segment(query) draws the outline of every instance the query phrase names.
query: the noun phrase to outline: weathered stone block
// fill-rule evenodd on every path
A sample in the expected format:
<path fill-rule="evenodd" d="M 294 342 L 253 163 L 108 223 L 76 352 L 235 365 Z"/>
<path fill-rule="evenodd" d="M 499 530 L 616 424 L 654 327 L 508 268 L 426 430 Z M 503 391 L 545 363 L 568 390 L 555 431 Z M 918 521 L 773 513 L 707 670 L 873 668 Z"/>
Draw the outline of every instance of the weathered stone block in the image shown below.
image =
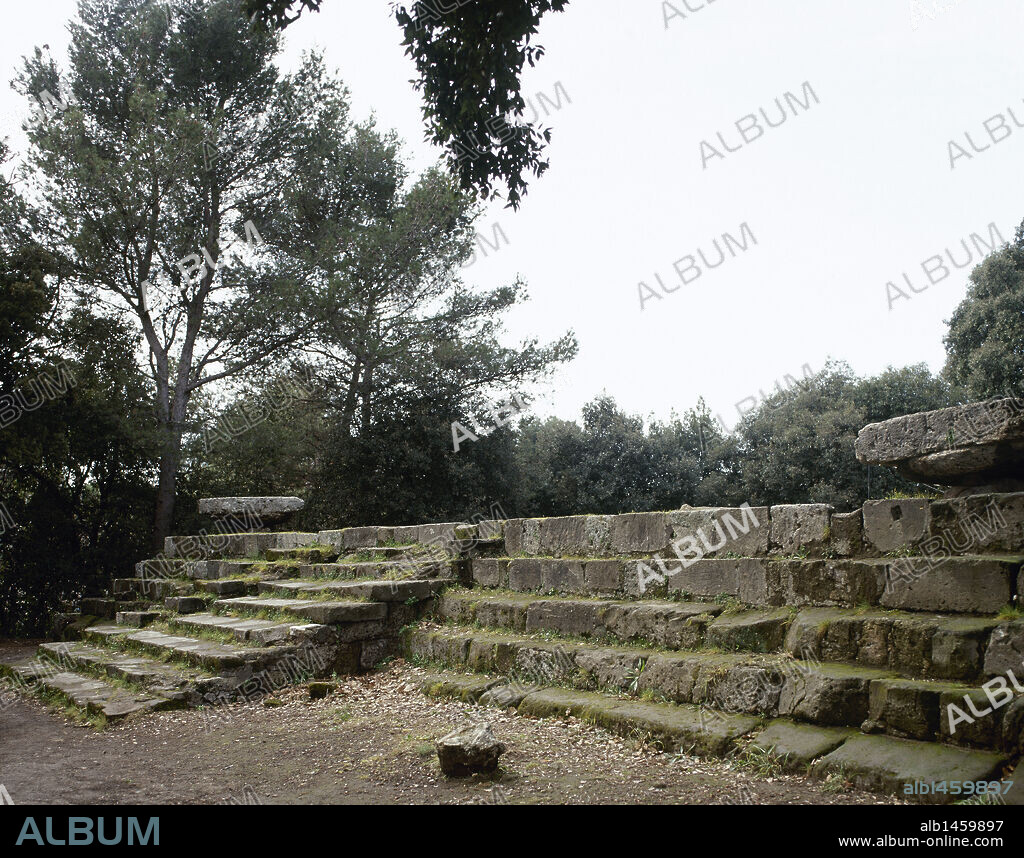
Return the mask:
<path fill-rule="evenodd" d="M 585 592 L 584 577 L 584 562 L 579 560 L 565 560 L 547 559 L 542 562 L 542 587 L 544 591 L 565 594 L 576 594 Z"/>
<path fill-rule="evenodd" d="M 884 554 L 916 546 L 926 535 L 930 518 L 930 505 L 928 499 L 878 500 L 865 502 L 863 506 L 864 536 L 867 544 L 877 552 Z"/>
<path fill-rule="evenodd" d="M 943 485 L 966 486 L 978 485 L 991 480 L 1021 477 L 1024 472 L 1024 400 L 1006 398 L 974 403 L 904 416 L 866 426 L 859 433 L 855 443 L 857 459 L 868 464 L 881 464 L 893 467 L 909 478 Z"/>
<path fill-rule="evenodd" d="M 552 631 L 562 634 L 584 637 L 590 637 L 600 632 L 598 618 L 600 609 L 607 607 L 608 603 L 600 602 L 549 600 L 539 600 L 530 604 L 526 613 L 526 631 Z"/>
<path fill-rule="evenodd" d="M 764 605 L 769 603 L 769 591 L 767 561 L 755 559 L 735 559 L 711 558 L 696 561 L 685 567 L 678 562 L 667 577 L 668 592 L 681 592 L 704 598 L 713 598 L 719 595 L 732 596 L 747 604 Z"/>
<path fill-rule="evenodd" d="M 860 557 L 864 550 L 863 518 L 862 511 L 859 509 L 848 513 L 833 513 L 830 520 L 829 547 L 832 554 L 838 557 Z"/>
<path fill-rule="evenodd" d="M 523 554 L 524 530 L 525 519 L 512 519 L 505 522 L 504 529 L 505 552 L 509 557 Z"/>
<path fill-rule="evenodd" d="M 841 665 L 820 665 L 802 664 L 799 669 L 786 672 L 779 700 L 779 713 L 826 726 L 858 726 L 868 717 L 869 685 L 872 680 L 887 678 L 890 674 L 868 668 L 852 667 Z"/>
<path fill-rule="evenodd" d="M 1000 624 L 992 631 L 984 657 L 984 673 L 988 676 L 1006 675 L 1011 672 L 1024 686 L 1024 619 Z"/>
<path fill-rule="evenodd" d="M 491 772 L 496 769 L 501 755 L 506 751 L 506 746 L 496 739 L 489 724 L 473 724 L 458 729 L 437 741 L 436 745 L 441 769 L 444 774 L 450 777 L 461 777 L 480 772 Z"/>
<path fill-rule="evenodd" d="M 793 606 L 849 606 L 865 603 L 871 605 L 877 604 L 881 594 L 885 573 L 885 564 L 851 560 L 780 560 L 769 563 L 769 574 L 772 580 L 778 581 L 779 592 L 775 602 Z"/>
<path fill-rule="evenodd" d="M 421 544 L 430 544 L 445 547 L 453 545 L 455 541 L 455 530 L 458 523 L 437 523 L 420 525 L 417 529 L 417 541 Z"/>
<path fill-rule="evenodd" d="M 882 606 L 906 610 L 935 611 L 947 611 L 961 613 L 995 613 L 1011 602 L 1011 576 L 1016 573 L 1016 566 L 1005 561 L 955 558 L 938 563 L 929 558 L 906 557 L 897 559 L 888 565 L 884 591 L 878 601 Z"/>
<path fill-rule="evenodd" d="M 988 696 L 982 688 L 960 688 L 947 689 L 939 697 L 939 733 L 942 741 L 960 745 L 987 748 L 999 748 L 1002 743 L 1002 723 L 1008 707 L 994 708 Z"/>
<path fill-rule="evenodd" d="M 650 554 L 664 551 L 668 548 L 670 531 L 667 515 L 663 513 L 630 513 L 611 517 L 610 526 L 610 536 L 611 550 L 616 553 L 625 554 L 643 553 Z"/>
<path fill-rule="evenodd" d="M 478 523 L 478 537 L 482 540 L 500 538 L 504 536 L 504 530 L 505 520 L 485 520 Z"/>
<path fill-rule="evenodd" d="M 508 588 L 518 592 L 531 591 L 540 591 L 543 587 L 543 561 L 531 558 L 512 558 L 508 564 Z"/>
<path fill-rule="evenodd" d="M 750 611 L 719 616 L 707 628 L 707 642 L 711 646 L 730 651 L 774 652 L 782 647 L 787 631 L 792 620 L 792 615 L 788 609 L 776 609 L 768 611 Z"/>
<path fill-rule="evenodd" d="M 694 508 L 688 507 L 667 514 L 673 542 L 681 540 L 679 547 L 686 557 L 697 556 L 686 551 L 692 544 L 705 558 L 725 554 L 752 557 L 764 556 L 768 553 L 770 524 L 768 507 L 723 508 L 715 507 Z"/>
<path fill-rule="evenodd" d="M 401 545 L 408 545 L 416 543 L 418 540 L 419 526 L 401 526 L 393 528 L 393 538 L 395 542 Z"/>
<path fill-rule="evenodd" d="M 949 689 L 941 684 L 902 679 L 884 679 L 871 682 L 869 694 L 869 715 L 862 728 L 866 732 L 886 732 L 891 735 L 922 740 L 933 740 L 938 732 L 940 715 L 939 704 L 940 693 Z"/>
<path fill-rule="evenodd" d="M 823 727 L 799 724 L 784 720 L 777 720 L 770 723 L 767 728 L 756 736 L 752 744 L 758 748 L 770 751 L 782 760 L 785 769 L 791 771 L 801 771 L 814 760 L 836 749 L 848 738 L 857 734 L 854 730 L 847 728 Z"/>
<path fill-rule="evenodd" d="M 472 577 L 475 583 L 482 587 L 495 588 L 503 588 L 508 586 L 508 578 L 509 560 L 502 558 L 484 558 L 476 557 L 471 560 Z"/>
<path fill-rule="evenodd" d="M 770 507 L 770 537 L 772 547 L 785 554 L 798 554 L 802 553 L 821 554 L 827 547 L 828 543 L 830 519 L 833 508 L 825 504 L 797 504 L 793 505 L 778 505 Z"/>
<path fill-rule="evenodd" d="M 623 567 L 620 561 L 612 559 L 605 560 L 589 560 L 584 562 L 584 588 L 588 593 L 605 594 L 619 593 L 623 586 Z"/>
<path fill-rule="evenodd" d="M 951 555 L 989 553 L 1021 554 L 1024 549 L 1024 492 L 1000 494 L 982 494 L 932 502 L 930 509 L 930 518 L 927 535 L 920 545 L 923 554 L 940 559 Z"/>

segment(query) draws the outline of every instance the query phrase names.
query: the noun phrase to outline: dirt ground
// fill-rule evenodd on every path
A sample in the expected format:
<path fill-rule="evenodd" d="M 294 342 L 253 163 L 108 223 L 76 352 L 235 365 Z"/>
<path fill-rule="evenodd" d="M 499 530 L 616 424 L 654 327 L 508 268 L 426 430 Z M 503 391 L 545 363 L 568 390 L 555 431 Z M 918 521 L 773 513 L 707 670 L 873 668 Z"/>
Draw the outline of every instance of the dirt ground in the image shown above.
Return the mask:
<path fill-rule="evenodd" d="M 535 720 L 466 704 L 426 699 L 414 685 L 422 671 L 401 661 L 379 672 L 344 681 L 331 696 L 311 702 L 306 687 L 289 688 L 267 701 L 218 709 L 156 713 L 99 729 L 70 720 L 33 698 L 20 697 L 0 712 L 0 781 L 16 804 L 222 804 L 441 804 L 492 803 L 878 804 L 897 801 L 797 776 L 768 777 L 719 761 L 663 753 L 574 720 Z M 509 746 L 497 775 L 452 781 L 441 775 L 432 741 L 470 719 L 490 721 L 498 738 Z M 4 644 L 4 655 L 33 646 Z"/>

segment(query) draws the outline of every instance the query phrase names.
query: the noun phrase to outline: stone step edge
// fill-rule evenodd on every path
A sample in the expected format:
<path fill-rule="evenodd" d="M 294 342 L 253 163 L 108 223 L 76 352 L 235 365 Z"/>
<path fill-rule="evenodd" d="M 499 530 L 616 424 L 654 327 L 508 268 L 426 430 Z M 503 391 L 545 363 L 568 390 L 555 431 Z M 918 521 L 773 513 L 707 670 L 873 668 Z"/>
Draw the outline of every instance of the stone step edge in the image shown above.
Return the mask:
<path fill-rule="evenodd" d="M 1000 620 L 998 615 L 970 615 L 904 611 L 873 606 L 865 608 L 830 606 L 768 606 L 734 602 L 730 605 L 719 602 L 695 600 L 604 598 L 597 596 L 551 595 L 518 592 L 494 588 L 459 588 L 453 587 L 442 592 L 433 611 L 438 623 L 446 627 L 457 626 L 514 635 L 550 635 L 555 639 L 575 643 L 615 647 L 653 649 L 668 653 L 699 652 L 741 652 L 790 655 L 786 639 L 801 613 L 816 611 L 835 611 L 843 614 L 831 620 L 855 619 L 862 615 L 869 620 L 880 614 L 895 621 L 917 625 L 931 622 L 976 620 L 993 624 L 992 632 L 1017 621 L 1013 619 Z M 698 649 L 676 649 L 654 642 L 647 645 L 609 633 L 584 636 L 544 628 L 531 630 L 480 622 L 473 607 L 480 602 L 501 607 L 516 606 L 525 611 L 536 604 L 574 605 L 607 605 L 611 607 L 662 609 L 707 606 L 711 624 L 716 620 L 759 614 L 766 623 L 782 612 L 789 612 L 791 619 L 779 647 L 773 650 L 742 649 L 722 650 L 708 644 Z M 895 667 L 882 667 L 854 661 L 835 661 L 836 664 L 890 670 L 908 679 L 924 679 L 937 681 L 968 683 L 976 680 L 931 676 L 923 677 Z M 473 622 L 470 627 L 465 618 L 454 618 L 442 612 L 446 598 L 469 604 Z M 979 683 L 991 675 L 979 673 L 976 678 Z M 693 614 L 688 620 L 705 614 Z"/>
<path fill-rule="evenodd" d="M 166 708 L 188 708 L 184 698 L 189 689 L 185 688 L 181 689 L 182 699 L 168 695 L 160 689 L 151 688 L 145 682 L 112 674 L 109 669 L 114 667 L 114 663 L 117 659 L 126 657 L 150 663 L 155 666 L 167 666 L 179 671 L 191 686 L 214 682 L 220 678 L 217 674 L 199 666 L 181 667 L 171 665 L 152 654 L 108 648 L 97 642 L 71 641 L 69 642 L 44 642 L 37 651 L 37 658 L 59 665 L 64 658 L 73 666 L 72 672 L 77 672 L 143 693 L 168 699 L 172 705 Z M 110 655 L 110 661 L 104 661 L 97 664 L 86 661 L 81 654 L 70 652 L 58 656 L 44 647 L 63 643 L 79 643 Z"/>
<path fill-rule="evenodd" d="M 988 781 L 1008 760 L 1003 754 L 885 736 L 867 736 L 850 729 L 819 727 L 779 717 L 766 722 L 755 716 L 730 715 L 691 704 L 640 703 L 603 693 L 561 689 L 556 686 L 522 686 L 518 689 L 505 677 L 444 671 L 424 674 L 418 682 L 421 691 L 431 698 L 446 697 L 466 703 L 512 709 L 526 716 L 559 718 L 571 715 L 629 738 L 648 732 L 661 742 L 661 750 L 681 750 L 706 756 L 741 758 L 750 748 L 771 754 L 782 769 L 824 779 L 831 777 L 851 779 L 856 786 L 872 791 L 891 794 L 926 803 L 944 802 L 949 797 L 931 791 L 908 795 L 900 778 L 883 769 L 872 770 L 869 766 L 852 771 L 850 760 L 854 755 L 840 753 L 848 741 L 863 739 L 884 750 L 902 750 L 910 759 L 933 754 L 976 765 L 970 777 Z M 694 713 L 698 718 L 733 726 L 733 730 L 715 736 L 711 730 L 708 742 L 673 748 L 672 730 L 661 736 L 651 729 L 666 706 Z M 596 714 L 600 700 L 605 700 L 611 712 L 604 717 Z M 741 733 L 744 721 L 731 719 L 750 719 L 756 724 Z M 941 780 L 946 781 L 950 776 L 942 773 Z"/>
<path fill-rule="evenodd" d="M 142 711 L 162 711 L 177 708 L 176 702 L 160 695 L 140 689 L 138 695 L 105 677 L 101 677 L 79 671 L 53 670 L 34 656 L 15 666 L 8 662 L 0 662 L 0 675 L 10 679 L 19 692 L 32 694 L 49 706 L 62 705 L 86 716 L 97 716 L 102 719 L 100 723 L 93 725 L 101 727 Z M 60 676 L 69 676 L 81 681 L 99 683 L 109 689 L 114 699 L 104 702 L 88 700 L 81 702 L 75 699 L 73 693 L 55 680 Z M 41 666 L 29 677 L 19 673 L 17 667 L 28 667 L 37 663 Z M 126 711 L 117 704 L 127 704 L 131 711 Z M 34 683 L 34 688 L 26 687 L 28 683 Z"/>
<path fill-rule="evenodd" d="M 238 664 L 224 669 L 229 671 L 237 669 L 279 650 L 284 654 L 295 647 L 289 644 L 277 644 L 265 645 L 234 640 L 228 644 L 217 637 L 201 633 L 199 629 L 191 630 L 189 634 L 178 633 L 158 626 L 148 626 L 143 629 L 127 626 L 91 626 L 86 630 L 82 640 L 119 652 L 154 656 L 158 659 L 166 659 L 172 664 L 184 664 L 191 668 L 200 668 L 217 675 L 217 671 L 191 653 L 181 653 L 168 647 L 163 647 L 151 642 L 129 640 L 128 635 L 143 632 L 156 632 L 165 636 L 186 639 L 199 644 L 219 645 L 233 650 L 240 656 Z M 108 634 L 109 630 L 117 628 L 117 634 Z M 230 657 L 225 653 L 224 658 Z"/>
<path fill-rule="evenodd" d="M 219 616 L 241 619 L 265 619 L 298 625 L 305 625 L 314 621 L 304 618 L 300 612 L 310 607 L 319 608 L 358 606 L 382 606 L 381 616 L 377 616 L 343 621 L 343 623 L 358 623 L 385 619 L 387 611 L 387 603 L 354 598 L 337 597 L 328 599 L 305 599 L 289 596 L 252 596 L 234 597 L 219 599 L 211 604 L 210 613 Z M 265 606 L 261 604 L 270 601 L 294 601 L 296 606 Z M 324 623 L 328 625 L 337 625 L 340 623 Z M 193 615 L 181 615 L 187 617 Z"/>
<path fill-rule="evenodd" d="M 610 652 L 634 659 L 634 670 L 642 663 L 637 675 L 637 680 L 653 658 L 663 656 L 670 659 L 691 656 L 705 656 L 745 657 L 752 661 L 731 666 L 727 669 L 740 671 L 760 665 L 754 659 L 768 660 L 764 667 L 777 666 L 783 675 L 801 672 L 799 665 L 810 664 L 809 675 L 817 671 L 847 673 L 863 678 L 867 684 L 867 705 L 864 717 L 856 723 L 843 725 L 824 723 L 809 719 L 802 722 L 818 727 L 842 727 L 855 730 L 862 735 L 878 735 L 878 733 L 862 733 L 860 727 L 871 720 L 872 687 L 875 681 L 887 680 L 896 684 L 907 681 L 924 685 L 946 686 L 941 691 L 981 693 L 981 686 L 955 682 L 901 676 L 895 671 L 837 662 L 806 662 L 787 656 L 778 657 L 771 653 L 716 652 L 645 649 L 627 646 L 600 646 L 587 641 L 564 641 L 587 650 Z M 562 641 L 489 632 L 471 627 L 461 626 L 432 627 L 423 623 L 402 629 L 402 648 L 406 658 L 410 658 L 410 639 L 418 633 L 451 633 L 456 637 L 468 637 L 471 642 L 467 650 L 467 661 L 472 657 L 474 640 L 482 636 L 515 646 L 549 646 L 556 650 Z M 597 692 L 563 685 L 559 686 L 583 693 L 612 693 L 629 694 L 633 699 L 642 700 L 647 691 L 604 688 Z M 944 741 L 941 733 L 935 740 L 913 740 L 959 749 L 977 749 L 974 745 L 960 745 Z M 466 665 L 460 662 L 427 660 L 445 670 L 458 670 Z M 697 705 L 712 711 L 727 712 L 713 705 L 680 703 L 664 700 L 664 695 L 659 695 L 667 705 Z M 758 713 L 751 717 L 786 718 L 784 714 Z M 785 665 L 796 665 L 796 670 L 785 671 Z M 489 674 L 488 668 L 481 668 L 479 674 Z M 413 659 L 414 664 L 424 660 L 418 656 Z M 1013 699 L 1024 699 L 1024 695 L 1018 695 Z"/>

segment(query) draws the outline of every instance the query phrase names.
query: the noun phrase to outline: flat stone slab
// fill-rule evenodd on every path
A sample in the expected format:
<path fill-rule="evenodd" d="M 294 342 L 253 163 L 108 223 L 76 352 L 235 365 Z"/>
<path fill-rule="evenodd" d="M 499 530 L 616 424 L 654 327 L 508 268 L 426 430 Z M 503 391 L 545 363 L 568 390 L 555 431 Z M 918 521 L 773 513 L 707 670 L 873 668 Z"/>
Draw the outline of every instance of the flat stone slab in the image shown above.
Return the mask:
<path fill-rule="evenodd" d="M 1007 398 L 990 400 L 928 412 L 922 412 L 868 425 L 861 430 L 855 442 L 857 459 L 863 463 L 890 466 L 909 478 L 949 486 L 976 486 L 989 482 L 1024 479 L 1024 400 Z"/>
<path fill-rule="evenodd" d="M 752 716 L 729 714 L 693 705 L 681 705 L 622 700 L 598 693 L 573 691 L 551 687 L 527 695 L 520 704 L 518 711 L 522 714 L 544 717 L 571 715 L 624 735 L 640 730 L 658 737 L 671 747 L 704 755 L 722 756 L 730 750 L 738 739 L 756 728 L 759 719 Z"/>
<path fill-rule="evenodd" d="M 428 697 L 441 697 L 454 698 L 462 701 L 475 703 L 487 691 L 506 682 L 505 678 L 496 678 L 478 675 L 446 674 L 431 674 L 423 677 L 419 683 L 420 690 Z"/>
<path fill-rule="evenodd" d="M 383 620 L 387 614 L 387 604 L 379 602 L 340 601 L 336 602 L 277 598 L 242 598 L 218 600 L 214 605 L 219 609 L 237 609 L 254 611 L 265 610 L 281 611 L 308 621 L 325 625 Z"/>
<path fill-rule="evenodd" d="M 861 788 L 904 795 L 913 800 L 944 803 L 956 799 L 948 793 L 931 792 L 931 785 L 940 782 L 970 782 L 998 780 L 1006 756 L 993 752 L 972 750 L 929 742 L 921 742 L 882 736 L 852 736 L 835 750 L 811 765 L 813 773 L 821 775 L 837 771 Z M 920 796 L 905 792 L 905 785 L 919 783 L 929 784 L 929 794 Z"/>
<path fill-rule="evenodd" d="M 809 765 L 812 761 L 833 751 L 849 738 L 857 734 L 856 729 L 848 728 L 824 727 L 796 723 L 784 720 L 775 720 L 753 740 L 753 746 L 773 753 L 782 759 L 784 767 L 789 770 L 799 770 Z"/>
<path fill-rule="evenodd" d="M 305 504 L 302 499 L 295 497 L 226 497 L 200 499 L 198 503 L 198 512 L 218 518 L 233 516 L 251 516 L 260 519 L 264 524 L 278 522 L 303 509 Z"/>

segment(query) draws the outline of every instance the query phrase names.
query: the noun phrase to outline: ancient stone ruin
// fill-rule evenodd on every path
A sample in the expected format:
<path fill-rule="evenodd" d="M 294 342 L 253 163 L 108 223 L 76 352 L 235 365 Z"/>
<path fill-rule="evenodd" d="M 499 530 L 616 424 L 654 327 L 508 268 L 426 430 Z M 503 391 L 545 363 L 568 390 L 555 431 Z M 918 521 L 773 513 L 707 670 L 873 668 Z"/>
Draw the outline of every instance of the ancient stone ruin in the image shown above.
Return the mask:
<path fill-rule="evenodd" d="M 772 752 L 789 770 L 839 776 L 863 787 L 930 802 L 956 798 L 906 786 L 957 781 L 1009 781 L 1024 749 L 1024 622 L 1018 613 L 1024 585 L 1024 493 L 1020 489 L 1024 402 L 1006 400 L 917 415 L 864 428 L 856 444 L 859 458 L 956 489 L 951 497 L 873 500 L 846 514 L 822 504 L 683 509 L 659 512 L 349 528 L 315 533 L 258 531 L 169 538 L 162 556 L 139 563 L 134 578 L 115 581 L 110 597 L 85 599 L 60 640 L 42 645 L 36 658 L 2 665 L 25 688 L 42 688 L 110 719 L 147 709 L 226 704 L 271 693 L 282 685 L 371 669 L 389 656 L 402 656 L 428 669 L 421 690 L 538 717 L 574 715 L 626 735 L 646 735 L 666 748 L 722 757 L 751 746 Z M 204 510 L 222 517 L 295 513 L 297 499 L 221 499 L 204 502 Z M 1006 801 L 1021 801 L 1020 777 Z"/>

